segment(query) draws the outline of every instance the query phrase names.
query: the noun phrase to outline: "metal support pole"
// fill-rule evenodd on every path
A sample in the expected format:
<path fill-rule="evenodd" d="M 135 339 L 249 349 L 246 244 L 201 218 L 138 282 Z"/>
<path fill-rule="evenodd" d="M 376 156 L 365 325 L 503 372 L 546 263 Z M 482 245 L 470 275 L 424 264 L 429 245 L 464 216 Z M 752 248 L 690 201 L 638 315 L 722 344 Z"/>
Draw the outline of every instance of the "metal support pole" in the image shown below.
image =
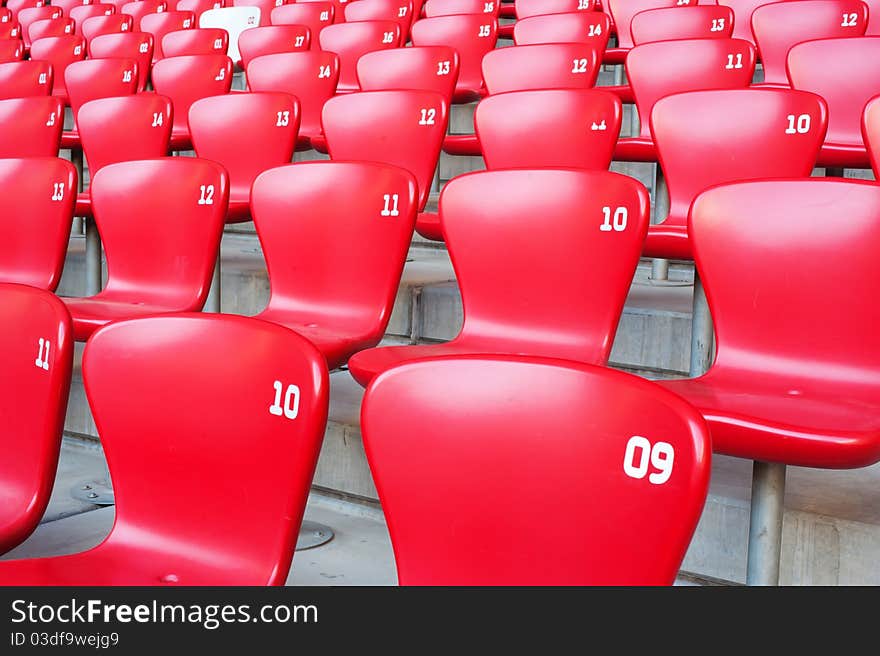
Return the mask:
<path fill-rule="evenodd" d="M 85 238 L 86 294 L 90 296 L 97 294 L 102 290 L 102 246 L 100 237 L 94 218 L 84 218 L 85 230 Z"/>
<path fill-rule="evenodd" d="M 81 149 L 71 148 L 71 161 L 74 166 L 77 173 L 77 191 L 82 192 L 84 188 L 84 163 L 83 152 Z M 72 234 L 81 235 L 84 233 L 84 222 L 82 217 L 75 216 L 73 220 L 72 229 Z"/>
<path fill-rule="evenodd" d="M 753 467 L 752 489 L 747 568 L 747 586 L 774 586 L 779 584 L 779 576 L 781 552 L 786 465 L 778 463 L 770 463 L 755 461 Z"/>
<path fill-rule="evenodd" d="M 624 83 L 624 69 L 623 65 L 614 65 L 613 76 L 613 86 L 622 86 Z"/>
<path fill-rule="evenodd" d="M 217 313 L 221 313 L 221 259 L 219 249 L 212 277 L 209 293 L 205 303 L 203 311 L 208 312 Z"/>
<path fill-rule="evenodd" d="M 690 366 L 690 377 L 696 377 L 702 375 L 709 369 L 712 361 L 714 331 L 712 319 L 701 280 L 695 268 L 694 281 Z"/>
<path fill-rule="evenodd" d="M 659 164 L 654 164 L 654 210 L 651 223 L 656 224 L 660 223 L 667 218 L 669 211 L 669 200 L 668 187 L 662 169 Z M 657 281 L 664 281 L 668 279 L 669 260 L 661 258 L 654 258 L 652 262 L 652 268 L 651 279 Z"/>

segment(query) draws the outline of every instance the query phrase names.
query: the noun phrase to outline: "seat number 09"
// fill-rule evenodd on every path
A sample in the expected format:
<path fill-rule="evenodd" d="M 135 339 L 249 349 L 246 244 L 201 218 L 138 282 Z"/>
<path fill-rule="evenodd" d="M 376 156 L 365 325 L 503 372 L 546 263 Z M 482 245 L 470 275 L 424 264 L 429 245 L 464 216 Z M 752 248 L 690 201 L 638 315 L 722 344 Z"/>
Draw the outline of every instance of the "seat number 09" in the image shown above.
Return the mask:
<path fill-rule="evenodd" d="M 657 485 L 666 483 L 672 475 L 674 459 L 674 449 L 672 445 L 666 442 L 657 442 L 652 445 L 649 440 L 641 436 L 632 436 L 627 443 L 625 451 L 623 465 L 624 473 L 628 476 L 635 479 L 642 479 L 647 475 L 650 483 Z M 648 474 L 649 465 L 656 470 Z"/>

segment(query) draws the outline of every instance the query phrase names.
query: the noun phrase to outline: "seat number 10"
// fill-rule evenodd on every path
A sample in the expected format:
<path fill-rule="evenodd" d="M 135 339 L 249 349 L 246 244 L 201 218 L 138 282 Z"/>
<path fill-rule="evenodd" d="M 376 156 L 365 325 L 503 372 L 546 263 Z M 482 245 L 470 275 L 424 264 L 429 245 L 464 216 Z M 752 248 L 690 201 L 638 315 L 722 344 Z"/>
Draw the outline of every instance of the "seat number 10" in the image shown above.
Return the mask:
<path fill-rule="evenodd" d="M 626 228 L 628 217 L 628 211 L 626 207 L 621 206 L 616 208 L 613 212 L 613 220 L 612 217 L 612 209 L 607 206 L 602 208 L 604 220 L 600 227 L 600 231 L 607 232 L 614 231 L 623 232 Z"/>
<path fill-rule="evenodd" d="M 794 133 L 803 134 L 809 132 L 811 124 L 811 117 L 807 114 L 803 114 L 796 117 L 792 114 L 787 116 L 788 126 L 785 131 L 785 134 L 796 134 Z"/>
<path fill-rule="evenodd" d="M 270 415 L 279 416 L 284 416 L 291 420 L 296 419 L 298 415 L 300 398 L 300 388 L 296 385 L 288 385 L 285 393 L 284 387 L 281 381 L 277 380 L 273 383 L 275 391 L 274 403 L 269 408 Z M 281 403 L 282 397 L 284 391 L 283 407 Z"/>

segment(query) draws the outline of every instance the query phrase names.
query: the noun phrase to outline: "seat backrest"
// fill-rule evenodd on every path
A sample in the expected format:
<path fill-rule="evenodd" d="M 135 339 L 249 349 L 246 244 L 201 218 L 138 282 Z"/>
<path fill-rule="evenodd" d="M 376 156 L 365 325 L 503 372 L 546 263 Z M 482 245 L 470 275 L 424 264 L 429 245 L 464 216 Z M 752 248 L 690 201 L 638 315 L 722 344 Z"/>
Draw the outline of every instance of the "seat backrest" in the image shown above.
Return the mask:
<path fill-rule="evenodd" d="M 5 23 L 0 23 L 0 39 L 5 40 L 18 40 L 22 38 L 22 29 L 18 22 L 13 20 Z"/>
<path fill-rule="evenodd" d="M 22 41 L 15 39 L 0 39 L 0 64 L 5 63 L 21 61 L 24 55 L 24 47 Z"/>
<path fill-rule="evenodd" d="M 153 57 L 154 61 L 166 56 L 161 47 L 163 37 L 169 32 L 195 28 L 196 20 L 194 13 L 190 11 L 165 11 L 167 12 L 148 14 L 143 17 L 140 24 L 141 31 L 152 34 L 154 38 L 154 46 Z"/>
<path fill-rule="evenodd" d="M 799 0 L 795 2 L 778 2 L 758 7 L 752 14 L 752 29 L 764 70 L 764 82 L 787 86 L 786 61 L 789 49 L 799 42 L 823 38 L 863 36 L 867 26 L 868 6 L 860 0 Z"/>
<path fill-rule="evenodd" d="M 245 69 L 250 61 L 256 57 L 268 54 L 287 52 L 307 51 L 310 47 L 310 34 L 308 28 L 300 25 L 269 25 L 248 30 L 241 34 L 238 44 L 241 57 L 241 64 Z"/>
<path fill-rule="evenodd" d="M 0 63 L 0 99 L 18 98 L 34 96 L 49 96 L 53 85 L 53 69 L 51 63 L 47 61 L 30 60 Z"/>
<path fill-rule="evenodd" d="M 268 309 L 276 307 L 297 313 L 303 322 L 320 321 L 322 326 L 344 330 L 345 334 L 372 337 L 377 344 L 388 323 L 413 232 L 417 207 L 416 181 L 410 173 L 400 168 L 374 162 L 319 161 L 293 164 L 263 172 L 254 183 L 251 205 L 253 218 L 266 261 L 271 290 Z"/>
<path fill-rule="evenodd" d="M 0 120 L 4 126 L 13 126 L 0 131 L 0 158 L 43 157 L 57 157 L 60 145 L 64 114 L 64 103 L 56 96 L 30 96 L 0 100 Z"/>
<path fill-rule="evenodd" d="M 880 96 L 874 96 L 866 105 L 864 110 L 861 124 L 863 139 L 871 164 L 876 179 L 880 179 Z"/>
<path fill-rule="evenodd" d="M 492 16 L 478 14 L 464 14 L 421 19 L 415 22 L 411 28 L 412 43 L 416 46 L 433 46 L 440 45 L 452 47 L 459 53 L 459 74 L 456 88 L 466 90 L 478 90 L 484 87 L 482 75 L 481 63 L 485 54 L 493 50 L 497 42 L 498 20 Z"/>
<path fill-rule="evenodd" d="M 197 156 L 220 163 L 227 171 L 230 181 L 230 198 L 248 201 L 252 184 L 258 175 L 268 169 L 291 162 L 296 145 L 300 119 L 298 101 L 292 95 L 276 92 L 249 92 L 204 98 L 193 103 L 189 110 L 189 122 L 193 145 Z"/>
<path fill-rule="evenodd" d="M 733 10 L 729 7 L 722 5 L 709 4 L 646 10 L 636 14 L 631 21 L 631 34 L 635 45 L 665 40 L 707 38 L 730 38 L 733 30 L 734 20 Z"/>
<path fill-rule="evenodd" d="M 601 62 L 601 54 L 592 43 L 559 43 L 516 46 L 495 49 L 484 56 L 482 64 L 482 73 L 488 92 L 492 94 L 514 91 L 541 89 L 558 89 L 593 88 L 597 79 Z"/>
<path fill-rule="evenodd" d="M 199 19 L 198 26 L 202 28 L 220 28 L 226 30 L 228 34 L 228 55 L 236 65 L 240 63 L 241 58 L 238 46 L 238 39 L 245 30 L 260 26 L 260 8 L 250 6 L 228 6 L 220 8 L 207 10 L 202 13 Z"/>
<path fill-rule="evenodd" d="M 228 34 L 225 30 L 218 28 L 195 28 L 169 32 L 162 37 L 162 52 L 165 57 L 210 54 L 226 54 L 228 50 Z"/>
<path fill-rule="evenodd" d="M 172 119 L 172 104 L 170 99 L 158 93 L 152 93 L 96 99 L 83 104 L 77 118 L 79 133 L 86 160 L 92 173 L 110 164 L 122 161 L 165 157 L 168 153 Z"/>
<path fill-rule="evenodd" d="M 330 0 L 334 7 L 334 23 L 340 23 L 345 21 L 344 14 L 345 5 L 349 0 Z M 420 15 L 421 0 L 414 0 L 414 15 L 419 16 Z M 297 2 L 302 3 L 321 2 L 322 4 L 327 0 L 297 0 Z"/>
<path fill-rule="evenodd" d="M 270 19 L 272 9 L 283 4 L 285 0 L 229 0 L 228 5 L 232 7 L 242 7 L 255 8 L 259 10 L 259 26 L 266 26 L 271 24 Z"/>
<path fill-rule="evenodd" d="M 232 61 L 228 56 L 220 54 L 171 57 L 160 60 L 154 64 L 151 78 L 156 91 L 171 98 L 174 106 L 173 117 L 173 130 L 189 131 L 188 122 L 188 113 L 191 106 L 198 99 L 225 94 L 230 91 L 232 78 Z"/>
<path fill-rule="evenodd" d="M 880 307 L 870 302 L 880 270 L 875 245 L 880 239 L 880 187 L 873 183 L 851 180 L 814 178 L 801 180 L 758 180 L 711 189 L 698 196 L 691 211 L 690 230 L 696 264 L 704 284 L 716 331 L 717 351 L 714 367 L 740 370 L 747 379 L 750 369 L 803 381 L 805 386 L 792 388 L 791 395 L 835 387 L 844 398 L 848 395 L 842 385 L 880 386 L 880 349 L 876 348 L 875 329 L 880 321 Z M 822 262 L 821 267 L 803 266 L 805 261 Z M 741 266 L 746 253 L 750 266 Z M 816 321 L 818 302 L 822 321 Z"/>
<path fill-rule="evenodd" d="M 75 25 L 74 29 L 76 34 L 80 36 L 84 36 L 83 32 L 84 22 L 92 18 L 97 18 L 112 16 L 116 14 L 116 7 L 108 3 L 94 3 L 96 4 L 80 5 L 72 8 L 67 15 L 74 21 Z M 125 29 L 130 30 L 131 24 Z"/>
<path fill-rule="evenodd" d="M 51 5 L 62 10 L 63 14 L 66 16 L 70 16 L 70 10 L 78 6 L 85 6 L 84 2 L 91 2 L 91 0 L 51 0 Z"/>
<path fill-rule="evenodd" d="M 138 74 L 138 91 L 143 91 L 150 76 L 153 50 L 154 46 L 153 37 L 150 33 L 121 31 L 117 33 L 102 34 L 93 38 L 88 44 L 90 58 L 124 58 L 136 61 Z"/>
<path fill-rule="evenodd" d="M 608 368 L 553 359 L 498 355 L 425 359 L 390 369 L 370 383 L 361 410 L 365 451 L 387 519 L 400 585 L 672 585 L 702 513 L 708 490 L 711 464 L 711 440 L 706 422 L 690 404 L 653 382 Z M 552 558 L 547 555 L 547 544 L 554 544 Z"/>
<path fill-rule="evenodd" d="M 129 95 L 137 93 L 138 77 L 137 64 L 135 60 L 124 58 L 97 58 L 72 63 L 66 69 L 64 74 L 71 107 L 75 120 L 78 115 L 79 110 L 84 103 L 99 98 Z"/>
<path fill-rule="evenodd" d="M 656 102 L 650 118 L 651 130 L 661 166 L 667 180 L 670 202 L 670 216 L 683 223 L 694 198 L 707 187 L 730 182 L 767 177 L 809 177 L 826 132 L 828 107 L 822 98 L 812 93 L 787 89 L 748 89 L 697 91 L 668 96 Z"/>
<path fill-rule="evenodd" d="M 215 264 L 228 203 L 228 175 L 219 164 L 194 157 L 167 157 L 158 159 L 118 162 L 101 167 L 92 177 L 90 188 L 93 212 L 105 251 L 107 266 L 107 283 L 101 294 L 111 298 L 116 294 L 130 299 L 135 292 L 158 304 L 181 311 L 200 310 L 206 298 Z"/>
<path fill-rule="evenodd" d="M 593 12 L 596 8 L 597 2 L 594 0 L 517 0 L 513 3 L 517 20 L 536 16 L 580 12 Z"/>
<path fill-rule="evenodd" d="M 246 69 L 248 86 L 253 91 L 271 91 L 292 94 L 298 99 L 300 110 L 300 125 L 299 134 L 308 137 L 320 135 L 322 131 L 321 122 L 321 114 L 324 103 L 335 94 L 339 72 L 339 58 L 335 53 L 316 50 L 306 52 L 284 53 L 260 56 L 251 61 Z"/>
<path fill-rule="evenodd" d="M 754 37 L 751 26 L 751 18 L 752 14 L 757 7 L 779 1 L 789 1 L 787 0 L 717 0 L 717 5 L 730 7 L 734 13 L 734 26 L 732 34 L 733 38 L 745 39 L 755 45 Z"/>
<path fill-rule="evenodd" d="M 748 88 L 753 80 L 756 62 L 756 50 L 750 42 L 737 39 L 691 39 L 661 42 L 653 42 L 635 46 L 628 54 L 625 65 L 628 80 L 634 96 L 639 115 L 640 133 L 641 138 L 651 138 L 650 118 L 654 105 L 659 99 L 671 94 L 699 90 Z"/>
<path fill-rule="evenodd" d="M 423 5 L 423 12 L 425 17 L 430 18 L 444 16 L 467 14 L 475 14 L 490 15 L 496 18 L 500 16 L 501 0 L 427 0 Z"/>
<path fill-rule="evenodd" d="M 133 0 L 122 5 L 119 9 L 120 13 L 127 14 L 133 17 L 133 26 L 135 31 L 142 31 L 141 24 L 143 18 L 148 15 L 165 12 L 169 6 L 166 0 Z"/>
<path fill-rule="evenodd" d="M 362 91 L 400 89 L 432 90 L 440 93 L 451 103 L 459 71 L 459 57 L 455 49 L 445 46 L 414 46 L 366 53 L 357 62 L 357 76 L 359 85 Z"/>
<path fill-rule="evenodd" d="M 611 29 L 610 18 L 604 12 L 579 12 L 575 13 L 542 15 L 519 20 L 514 24 L 513 38 L 515 45 L 528 45 L 545 43 L 572 42 L 586 41 L 594 44 L 597 52 L 604 52 L 607 46 Z"/>
<path fill-rule="evenodd" d="M 30 24 L 27 30 L 27 37 L 24 43 L 31 43 L 37 39 L 52 36 L 61 36 L 69 34 L 74 34 L 75 25 L 73 19 L 63 17 L 37 20 Z"/>
<path fill-rule="evenodd" d="M 226 0 L 177 0 L 176 4 L 169 5 L 169 9 L 172 5 L 176 11 L 192 11 L 198 20 L 204 12 L 213 9 L 224 8 L 227 4 Z"/>
<path fill-rule="evenodd" d="M 862 117 L 866 103 L 880 90 L 880 37 L 855 37 L 811 41 L 797 44 L 789 51 L 787 69 L 792 88 L 810 91 L 822 96 L 828 106 L 828 126 L 826 141 L 860 147 L 864 145 L 861 129 Z M 840 70 L 845 70 L 848 74 L 840 74 Z M 837 66 L 843 67 L 835 73 Z"/>
<path fill-rule="evenodd" d="M 419 211 L 426 206 L 448 124 L 449 104 L 441 94 L 433 91 L 404 90 L 358 92 L 330 98 L 324 105 L 322 116 L 323 129 L 331 160 L 373 160 L 400 167 L 412 173 L 417 182 Z"/>
<path fill-rule="evenodd" d="M 617 95 L 600 89 L 547 89 L 495 94 L 483 99 L 476 107 L 474 119 L 476 131 L 486 165 L 490 169 L 563 167 L 605 170 L 609 168 L 620 131 L 623 105 Z"/>
<path fill-rule="evenodd" d="M 56 157 L 30 156 L 18 159 L 7 159 L 8 153 L 4 153 L 0 162 L 0 182 L 7 191 L 0 199 L 0 210 L 7 219 L 4 223 L 4 238 L 0 244 L 0 281 L 18 283 L 53 291 L 59 284 L 67 252 L 77 188 L 77 173 L 70 162 Z M 0 112 L 6 120 L 6 104 L 11 103 L 31 103 L 48 99 L 26 99 L 0 101 Z"/>
<path fill-rule="evenodd" d="M 272 25 L 300 25 L 308 28 L 311 36 L 312 48 L 317 50 L 319 41 L 319 33 L 325 27 L 334 23 L 334 6 L 332 2 L 297 2 L 295 3 L 274 7 L 270 15 L 270 21 Z"/>
<path fill-rule="evenodd" d="M 69 64 L 84 59 L 86 55 L 86 48 L 84 38 L 74 35 L 47 37 L 36 40 L 31 45 L 30 54 L 31 60 L 41 60 L 49 62 L 53 68 L 53 83 L 52 94 L 64 97 L 67 93 L 64 80 L 64 72 Z"/>
<path fill-rule="evenodd" d="M 133 18 L 126 14 L 110 14 L 112 15 L 96 16 L 85 19 L 79 27 L 77 34 L 81 35 L 87 42 L 89 50 L 91 50 L 91 41 L 96 38 L 102 35 L 119 33 L 132 31 L 133 23 Z"/>
<path fill-rule="evenodd" d="M 613 19 L 617 36 L 617 47 L 625 49 L 632 48 L 634 44 L 630 28 L 633 17 L 642 11 L 661 8 L 680 7 L 697 4 L 697 0 L 603 0 L 603 7 Z"/>
<path fill-rule="evenodd" d="M 398 23 L 403 42 L 405 41 L 410 31 L 413 13 L 413 0 L 369 0 L 369 2 L 349 2 L 344 5 L 344 17 L 347 22 L 352 22 L 368 20 L 390 20 Z"/>
<path fill-rule="evenodd" d="M 47 507 L 54 484 L 71 379 L 74 345 L 70 315 L 63 302 L 51 292 L 24 285 L 0 283 L 0 358 L 4 364 L 0 371 L 0 431 L 4 438 L 3 456 L 0 461 L 0 553 L 5 553 L 25 540 L 38 525 Z M 9 165 L 3 162 L 0 169 Z"/>
<path fill-rule="evenodd" d="M 21 11 L 30 8 L 38 8 L 46 5 L 46 0 L 8 0 L 5 4 L 7 9 L 8 9 L 12 12 L 13 16 L 17 16 Z"/>
<path fill-rule="evenodd" d="M 398 47 L 401 34 L 399 25 L 393 21 L 361 21 L 350 23 L 339 23 L 323 28 L 319 35 L 319 45 L 321 50 L 335 53 L 339 58 L 339 77 L 337 87 L 340 91 L 352 91 L 357 89 L 356 65 L 359 58 L 366 53 L 378 50 Z"/>
<path fill-rule="evenodd" d="M 109 542 L 151 544 L 175 552 L 181 560 L 203 562 L 222 572 L 223 583 L 282 585 L 287 577 L 326 424 L 329 388 L 326 365 L 316 348 L 287 328 L 249 318 L 230 315 L 185 314 L 117 322 L 95 333 L 85 348 L 82 376 L 105 451 L 115 494 L 116 518 Z M 186 577 L 172 571 L 157 571 L 156 583 L 172 580 L 187 585 Z M 168 512 L 179 493 L 185 494 L 189 502 Z M 147 404 L 161 404 L 163 412 L 146 412 Z M 234 349 L 235 344 L 248 344 L 254 348 Z"/>
<path fill-rule="evenodd" d="M 32 41 L 29 35 L 29 29 L 32 24 L 38 21 L 52 19 L 63 18 L 63 11 L 56 6 L 44 5 L 37 7 L 30 7 L 23 9 L 17 13 L 16 19 L 21 29 L 22 38 L 26 45 L 30 45 Z"/>

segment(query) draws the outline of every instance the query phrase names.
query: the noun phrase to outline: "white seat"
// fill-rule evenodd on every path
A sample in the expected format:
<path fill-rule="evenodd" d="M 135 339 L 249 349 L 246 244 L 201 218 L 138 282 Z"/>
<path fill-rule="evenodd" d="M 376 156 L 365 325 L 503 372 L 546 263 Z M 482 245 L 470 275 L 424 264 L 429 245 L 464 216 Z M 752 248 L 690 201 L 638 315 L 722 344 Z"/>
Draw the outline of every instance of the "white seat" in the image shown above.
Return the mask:
<path fill-rule="evenodd" d="M 248 29 L 259 26 L 260 22 L 261 11 L 258 7 L 250 6 L 239 6 L 237 7 L 226 7 L 207 10 L 201 14 L 199 21 L 199 28 L 221 28 L 226 30 L 229 36 L 228 56 L 232 59 L 234 65 L 240 67 L 241 57 L 238 45 L 238 40 L 241 33 Z"/>

